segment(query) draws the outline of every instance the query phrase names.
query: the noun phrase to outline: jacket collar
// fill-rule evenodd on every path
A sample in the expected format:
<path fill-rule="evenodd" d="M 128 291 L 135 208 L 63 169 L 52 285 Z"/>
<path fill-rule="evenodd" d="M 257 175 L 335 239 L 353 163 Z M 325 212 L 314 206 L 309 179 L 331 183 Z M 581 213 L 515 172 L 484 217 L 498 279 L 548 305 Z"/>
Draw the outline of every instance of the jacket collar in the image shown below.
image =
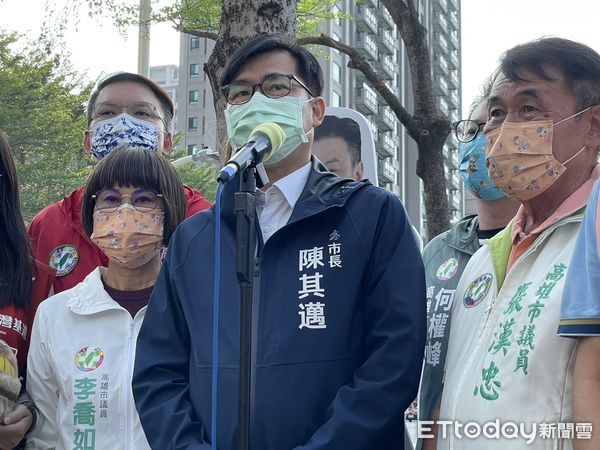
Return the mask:
<path fill-rule="evenodd" d="M 112 309 L 121 309 L 119 305 L 114 301 L 104 289 L 101 277 L 102 274 L 106 272 L 106 268 L 102 267 L 98 267 L 93 271 L 80 283 L 71 289 L 72 295 L 66 300 L 66 307 L 76 314 L 86 315 L 93 314 Z"/>
<path fill-rule="evenodd" d="M 478 215 L 470 215 L 464 217 L 451 228 L 444 236 L 443 241 L 448 245 L 460 251 L 470 254 L 474 254 L 479 248 L 479 242 L 477 237 L 478 221 Z"/>
<path fill-rule="evenodd" d="M 311 166 L 307 181 L 295 207 L 288 223 L 294 222 L 301 219 L 318 213 L 332 206 L 343 206 L 353 193 L 362 188 L 371 184 L 368 180 L 357 182 L 352 180 L 340 178 L 330 172 L 326 168 L 315 156 L 311 156 Z M 231 227 L 235 229 L 234 195 L 240 183 L 239 172 L 233 179 L 225 184 L 222 194 L 221 214 L 224 220 Z"/>

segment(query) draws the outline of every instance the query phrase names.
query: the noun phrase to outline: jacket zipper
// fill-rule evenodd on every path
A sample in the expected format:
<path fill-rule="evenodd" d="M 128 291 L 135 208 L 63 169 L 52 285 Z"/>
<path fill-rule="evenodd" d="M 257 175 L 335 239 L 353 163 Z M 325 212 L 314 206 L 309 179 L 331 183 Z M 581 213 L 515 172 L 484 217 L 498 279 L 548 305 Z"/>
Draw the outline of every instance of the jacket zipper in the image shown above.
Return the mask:
<path fill-rule="evenodd" d="M 126 450 L 129 450 L 131 446 L 131 415 L 130 384 L 132 383 L 128 382 L 124 390 L 125 398 L 125 434 Z M 129 326 L 128 346 L 127 359 L 127 363 L 126 382 L 132 378 L 132 348 L 134 325 L 135 319 L 130 319 Z"/>

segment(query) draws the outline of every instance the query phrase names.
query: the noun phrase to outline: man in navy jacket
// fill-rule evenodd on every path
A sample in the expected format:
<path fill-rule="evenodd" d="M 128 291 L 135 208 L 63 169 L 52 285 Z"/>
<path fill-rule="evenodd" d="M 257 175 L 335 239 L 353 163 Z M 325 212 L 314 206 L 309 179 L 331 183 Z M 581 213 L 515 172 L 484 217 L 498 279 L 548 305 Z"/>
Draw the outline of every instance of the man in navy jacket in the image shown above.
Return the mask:
<path fill-rule="evenodd" d="M 251 448 L 256 450 L 317 449 L 404 449 L 403 413 L 417 394 L 425 337 L 425 289 L 423 265 L 405 209 L 395 196 L 366 182 L 347 181 L 329 173 L 311 153 L 313 129 L 323 121 L 322 74 L 318 62 L 306 49 L 278 35 L 262 35 L 234 52 L 220 80 L 231 111 L 226 112 L 230 141 L 239 136 L 240 127 L 259 109 L 259 120 L 280 123 L 290 141 L 294 133 L 289 106 L 299 104 L 301 142 L 293 148 L 284 147 L 265 166 L 270 182 L 257 192 L 257 257 L 253 317 Z M 138 341 L 133 386 L 136 405 L 150 445 L 158 449 L 209 449 L 211 441 L 211 393 L 215 207 L 185 221 L 171 239 L 168 254 L 151 299 Z M 237 423 L 240 295 L 235 270 L 235 220 L 232 201 L 237 178 L 226 184 L 222 195 L 218 403 L 216 447 L 222 450 L 237 449 Z"/>

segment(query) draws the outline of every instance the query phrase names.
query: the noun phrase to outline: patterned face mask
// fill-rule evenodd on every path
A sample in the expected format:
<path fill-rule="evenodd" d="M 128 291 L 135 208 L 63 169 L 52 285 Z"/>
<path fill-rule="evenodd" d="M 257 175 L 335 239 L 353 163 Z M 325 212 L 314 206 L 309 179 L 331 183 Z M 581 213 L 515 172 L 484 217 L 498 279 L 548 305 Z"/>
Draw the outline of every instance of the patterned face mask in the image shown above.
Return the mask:
<path fill-rule="evenodd" d="M 135 147 L 158 151 L 159 145 L 159 135 L 160 131 L 158 126 L 150 122 L 138 119 L 126 113 L 123 113 L 115 117 L 94 123 L 91 128 L 92 133 L 91 150 L 97 161 L 101 159 L 117 148 L 128 147 Z"/>
<path fill-rule="evenodd" d="M 459 146 L 460 156 L 460 161 L 459 171 L 466 188 L 476 197 L 488 201 L 495 200 L 506 196 L 504 193 L 496 187 L 489 177 L 485 161 L 486 159 L 486 149 L 489 143 L 484 134 L 480 132 L 475 139 L 469 142 L 461 142 Z"/>
<path fill-rule="evenodd" d="M 486 159 L 489 175 L 495 185 L 510 197 L 523 201 L 533 198 L 542 193 L 552 185 L 566 169 L 565 165 L 580 154 L 586 148 L 583 147 L 563 164 L 554 158 L 552 147 L 553 127 L 587 111 L 589 107 L 554 124 L 551 119 L 518 123 L 504 122 L 500 128 L 486 135 L 490 142 L 488 155 Z"/>
<path fill-rule="evenodd" d="M 135 209 L 128 203 L 123 203 L 117 210 L 108 212 L 96 210 L 94 214 L 93 232 L 90 238 L 107 256 L 111 262 L 129 269 L 137 269 L 157 255 L 161 248 L 163 236 L 163 221 L 164 213 L 159 209 L 148 211 L 139 211 Z"/>

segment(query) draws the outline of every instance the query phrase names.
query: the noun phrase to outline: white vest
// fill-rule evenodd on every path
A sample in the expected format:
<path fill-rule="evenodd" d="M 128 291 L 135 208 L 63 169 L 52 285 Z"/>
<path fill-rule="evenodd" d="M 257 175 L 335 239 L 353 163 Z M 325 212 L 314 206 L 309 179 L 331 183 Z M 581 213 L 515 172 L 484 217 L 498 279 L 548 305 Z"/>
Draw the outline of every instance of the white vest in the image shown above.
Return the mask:
<path fill-rule="evenodd" d="M 535 440 L 528 447 L 523 437 L 512 439 L 493 439 L 482 437 L 474 438 L 456 437 L 453 429 L 449 428 L 446 437 L 438 436 L 438 449 L 493 450 L 522 449 L 571 449 L 572 445 L 569 439 L 558 439 L 569 433 L 568 429 L 559 431 L 560 423 L 570 422 L 573 372 L 576 340 L 556 336 L 559 321 L 561 298 L 566 274 L 582 216 L 571 216 L 561 220 L 544 231 L 514 264 L 499 290 L 488 245 L 482 246 L 470 260 L 457 287 L 453 314 L 440 415 L 440 420 L 458 420 L 464 425 L 472 420 L 480 425 L 499 419 L 500 426 L 507 422 L 524 423 L 526 433 L 532 433 L 532 426 L 537 425 Z M 552 424 L 554 438 L 543 438 L 543 423 Z"/>

